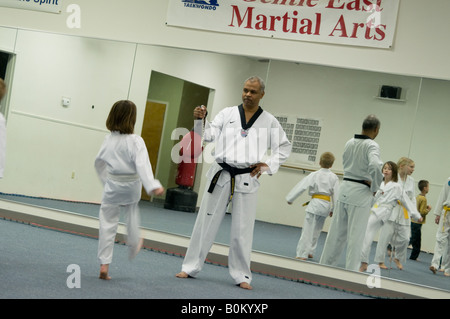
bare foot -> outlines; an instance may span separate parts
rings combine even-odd
[[[100,268],[100,273],[99,278],[105,280],[111,280],[111,278],[112,277],[108,276],[109,264],[102,264]]]
[[[141,249],[143,245],[144,239],[142,238],[140,238],[140,240],[138,244],[134,250],[130,250],[129,257],[130,260],[134,259],[137,255]]]
[[[379,267],[382,269],[388,269],[388,267],[382,262],[383,263],[379,263]]]
[[[307,258],[301,257],[296,257],[296,259],[305,261],[306,259],[307,261]]]
[[[246,282],[241,282],[243,283],[240,283],[239,287],[244,289],[251,290],[253,289],[251,285],[250,284]]]
[[[368,263],[364,262],[361,262],[361,265],[359,270],[360,272],[364,272],[366,271],[368,267]]]
[[[394,258],[394,261],[398,269],[402,270],[403,268],[402,264],[400,263],[399,259]]]
[[[186,272],[182,271],[181,272],[176,274],[175,276],[178,278],[188,278],[190,277]]]

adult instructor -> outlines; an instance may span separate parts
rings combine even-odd
[[[265,85],[263,80],[258,77],[252,76],[244,82],[241,105],[228,107],[220,111],[211,123],[206,120],[206,108],[202,106],[194,108],[194,118],[199,119],[204,119],[204,139],[207,143],[215,141],[214,160],[207,174],[208,183],[203,197],[187,251],[182,266],[182,271],[175,276],[181,278],[195,277],[201,271],[206,257],[213,243],[220,225],[225,215],[228,204],[232,203],[232,216],[228,262],[229,271],[232,278],[239,287],[246,289],[252,289],[251,283],[252,277],[250,266],[250,261],[257,202],[257,191],[259,187],[259,178],[262,173],[274,174],[290,154],[291,144],[288,140],[284,131],[275,117],[260,107],[259,103],[265,93]],[[196,120],[194,130],[199,131],[198,125],[203,125],[203,121]],[[266,153],[270,149],[270,156]]]
[[[345,269],[359,271],[362,245],[373,200],[373,194],[378,190],[383,179],[379,145],[374,140],[380,131],[380,122],[375,115],[370,115],[363,121],[361,134],[357,134],[346,143],[343,155],[343,164],[344,176],[341,185],[338,199],[333,218],[325,243],[321,258],[320,263],[334,266],[338,266],[342,252],[346,246]]]

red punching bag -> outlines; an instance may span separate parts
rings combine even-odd
[[[184,187],[193,187],[194,184],[195,174],[197,163],[197,158],[200,156],[203,149],[202,146],[201,136],[193,131],[191,131],[184,136],[180,143],[180,149],[179,153],[181,157],[181,161],[178,166],[178,170],[175,182],[178,185]]]

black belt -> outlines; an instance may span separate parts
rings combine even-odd
[[[231,177],[231,191],[229,199],[230,202],[232,198],[234,193],[235,183],[235,176],[238,175],[252,172],[255,169],[250,167],[241,169],[239,168],[233,167],[225,163],[218,163],[222,168],[222,170],[219,170],[215,175],[212,180],[208,189],[208,193],[212,193],[219,178],[223,170],[228,171]]]
[[[350,181],[358,183],[363,184],[370,188],[370,184],[367,183],[367,181],[361,180],[357,180],[349,178],[343,178],[343,180],[348,181]]]

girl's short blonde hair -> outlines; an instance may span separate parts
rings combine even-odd
[[[131,101],[127,100],[116,101],[112,107],[106,121],[106,127],[111,131],[117,131],[123,134],[130,134],[134,133],[134,128],[136,120],[137,108],[135,104]]]
[[[408,165],[413,163],[415,162],[411,159],[406,157],[402,157],[397,161],[397,165],[399,169],[400,168],[406,165]]]

